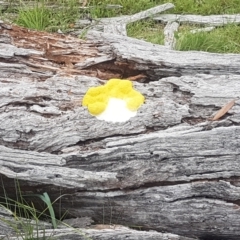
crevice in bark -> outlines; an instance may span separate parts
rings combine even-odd
[[[15,142],[11,142],[4,140],[2,139],[4,138],[0,138],[0,145],[4,146],[9,148],[16,149],[28,150],[29,148],[29,142],[21,140],[19,140]]]
[[[180,104],[190,104],[191,102],[191,100],[194,95],[195,94],[190,92],[192,91],[185,91],[180,88],[181,87],[173,83],[169,83],[172,85],[172,91],[173,95],[172,95],[175,102],[179,103]]]
[[[230,240],[231,238],[231,236],[214,235],[208,234],[204,234],[203,236],[199,237],[199,240]]]
[[[93,66],[84,68],[84,69],[88,70],[95,71],[99,72],[99,76],[101,79],[101,73],[102,75],[105,71],[106,72],[113,75],[113,76],[124,79],[128,79],[129,77],[133,77],[138,75],[142,75],[143,77],[139,79],[135,80],[137,81],[146,82],[150,82],[150,80],[147,71],[145,71],[137,70],[133,63],[123,62],[116,61],[116,59],[112,59],[114,60],[103,62],[105,63],[100,63]]]
[[[168,186],[173,186],[185,184],[198,183],[202,183],[206,182],[209,183],[213,183],[221,181],[224,181],[229,183],[233,185],[232,183],[232,179],[236,179],[235,180],[239,185],[240,183],[240,177],[234,177],[226,178],[218,177],[220,178],[210,179],[200,179],[185,181],[172,181],[148,182],[137,186],[122,188],[111,189],[110,191],[119,191],[120,189],[123,191],[127,191],[125,192],[136,190],[142,190],[150,188]],[[108,190],[102,190],[99,192],[108,192]],[[236,202],[234,201],[228,201],[234,203]],[[121,182],[121,176],[119,179],[120,179]],[[236,183],[234,184],[238,186]],[[238,180],[238,181],[236,180],[237,178]]]
[[[201,123],[206,122],[207,119],[200,117],[185,117],[187,118],[183,118],[182,121],[181,119],[182,123],[188,123],[190,125],[195,125]]]

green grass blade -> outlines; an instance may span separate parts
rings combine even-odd
[[[34,196],[39,197],[47,206],[47,210],[48,208],[51,219],[52,224],[54,229],[58,228],[57,227],[56,219],[55,217],[55,213],[53,208],[52,203],[50,199],[48,194],[45,191],[42,195],[40,194],[32,194],[27,196]]]

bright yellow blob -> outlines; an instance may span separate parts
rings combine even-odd
[[[93,115],[98,115],[102,113],[106,108],[107,107],[107,103],[101,102],[95,102],[97,103],[89,104],[88,107],[89,112]]]
[[[110,98],[115,98],[125,100],[127,104],[127,108],[132,111],[136,111],[144,102],[144,96],[139,92],[133,89],[132,81],[127,80],[115,79],[111,79],[103,86],[89,88],[82,101],[82,105],[88,107],[88,109],[91,114],[96,116],[104,112],[108,104]]]
[[[133,111],[137,110],[142,104],[144,101],[144,96],[140,93],[134,90],[130,92],[129,96],[130,97],[126,100],[128,109],[132,110]]]

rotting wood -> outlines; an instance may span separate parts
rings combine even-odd
[[[18,181],[23,194],[48,192],[53,201],[62,195],[61,201],[54,204],[56,214],[62,216],[67,209],[69,217],[90,217],[97,223],[138,226],[143,230],[156,230],[158,235],[163,231],[186,237],[209,239],[238,239],[240,234],[240,216],[239,211],[240,189],[240,159],[239,140],[240,132],[240,95],[239,54],[214,54],[199,52],[177,52],[166,48],[127,37],[101,33],[88,34],[87,42],[73,37],[55,34],[39,33],[12,26],[12,30],[5,28],[0,30],[1,51],[0,78],[0,175],[8,196],[14,198],[16,192],[14,179]],[[81,105],[81,99],[89,87],[101,85],[110,76],[116,76],[124,67],[128,76],[144,74],[149,82],[134,82],[134,87],[146,97],[145,103],[139,110],[137,116],[122,124],[107,123],[93,118]],[[222,120],[213,122],[206,120],[231,99],[238,99]],[[87,58],[98,58],[112,56],[112,60],[95,64]],[[98,71],[110,71],[101,79],[92,73]],[[49,66],[55,69],[35,68],[34,64]],[[88,64],[83,70],[82,63]],[[212,74],[202,74],[207,70]],[[72,58],[75,48],[77,53]],[[60,58],[56,57],[58,49]]]
[[[52,34],[27,30],[13,25],[11,30],[4,28],[0,29],[1,56],[3,60],[0,67],[2,74],[7,74],[6,69],[11,68],[19,77],[27,73],[43,80],[51,76],[57,75],[86,75],[106,79],[114,77],[126,78],[141,74],[146,75],[145,81],[157,80],[162,77],[173,76],[194,75],[198,73],[213,74],[217,75],[226,74],[240,74],[239,54],[218,54],[199,52],[181,52],[170,50],[163,46],[156,45],[124,36],[108,34],[96,32],[92,32],[87,35],[87,41],[59,34]]]
[[[96,32],[90,32],[87,37],[90,40],[98,42],[104,42],[111,47],[115,57],[115,65],[126,66],[133,68],[148,76],[148,80],[152,81],[167,76],[174,76],[193,75],[200,73],[217,75],[226,74],[240,74],[239,54],[220,54],[203,52],[193,51],[183,51],[181,52],[168,49],[164,46],[158,45],[135,39],[123,36]]]
[[[240,14],[227,15],[213,15],[207,16],[197,15],[193,15],[185,14],[187,15],[173,14],[160,14],[162,15],[153,18],[154,20],[163,22],[168,23],[166,22],[171,22],[175,21],[181,23],[198,24],[202,25],[215,26],[223,26],[227,24],[239,24],[240,22]]]

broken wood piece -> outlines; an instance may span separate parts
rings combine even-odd
[[[157,13],[163,12],[170,9],[174,8],[174,5],[171,3],[167,3],[149,9],[129,16],[127,18],[123,18],[123,20],[121,22],[127,23],[125,24],[131,23],[144,19],[151,17],[154,15],[159,14]]]
[[[107,9],[119,9],[123,7],[122,5],[118,4],[108,4],[104,7]]]
[[[120,35],[127,35],[126,26],[127,24],[151,17],[154,15],[172,8],[175,6],[171,3],[167,3],[149,9],[132,15],[126,16],[107,18],[103,18],[95,20],[95,21],[92,25],[91,30],[104,31],[104,32],[109,33]],[[76,27],[80,25],[82,25],[82,20],[78,20],[76,23]],[[85,24],[86,20],[84,20]]]
[[[175,33],[178,29],[179,25],[177,22],[168,22],[164,29],[164,37],[165,35],[164,41],[164,45],[170,49],[175,49],[176,41],[175,37]]]
[[[236,100],[233,100],[231,101],[222,107],[215,115],[212,119],[209,120],[214,121],[218,120],[228,112],[234,105]]]
[[[106,32],[114,34],[119,34],[119,32],[123,33],[119,35],[127,35],[127,33],[126,28],[127,24],[131,23],[144,19],[148,18],[158,13],[165,11],[174,7],[174,5],[170,3],[167,3],[162,5],[154,7],[149,9],[129,16],[125,16],[117,21],[115,19],[115,24],[113,18],[106,19],[105,18],[101,24],[106,24],[106,27],[104,29],[104,32]],[[118,26],[119,27],[114,27],[112,26],[114,25]],[[109,25],[113,27],[108,27],[107,26]]]
[[[240,23],[240,14],[228,15],[212,15],[208,16],[196,15],[188,15],[170,14],[162,14],[158,16],[153,18],[154,20],[159,21],[166,23],[170,21],[171,22],[175,21],[181,23],[198,24],[202,25],[215,26],[222,26],[224,25],[233,23],[238,24]]]
[[[216,75],[227,74],[240,74],[240,69],[239,54],[222,54],[193,51],[183,51],[181,52],[168,49],[164,46],[150,43],[141,40],[130,38],[125,36],[103,33],[95,31],[96,32],[91,32],[87,35],[87,39],[98,42],[96,39],[106,42],[108,46],[111,46],[111,50],[116,57],[115,61],[115,65],[121,64],[122,68],[132,67],[136,70],[140,70],[142,74],[146,74],[148,78],[154,81],[165,76],[180,76],[193,75],[200,73]],[[132,74],[126,77],[133,75]]]
[[[211,26],[213,27],[208,27],[196,29],[195,29],[189,31],[194,34],[196,33],[203,32],[209,32],[215,29],[215,27]]]

